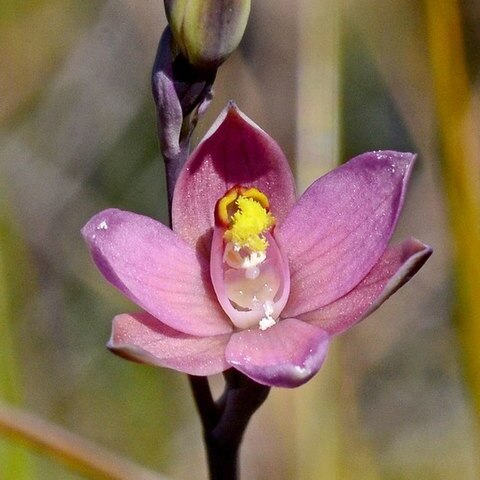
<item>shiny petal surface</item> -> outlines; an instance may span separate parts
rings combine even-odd
[[[205,337],[198,337],[185,334],[172,329],[147,313],[143,313],[125,314],[119,315],[114,318],[112,328],[112,334],[107,346],[112,351],[118,355],[141,363],[170,368],[192,375],[212,375],[223,371],[229,367],[225,360],[224,351],[230,334]]]
[[[217,227],[215,227],[212,239],[212,250],[210,264],[210,271],[212,283],[219,303],[234,325],[241,329],[246,329],[253,325],[258,325],[261,319],[266,316],[264,308],[240,311],[234,307],[228,297],[223,264],[224,247],[223,246],[223,230]],[[275,240],[271,234],[267,233],[265,236],[269,244],[267,255],[268,260],[263,267],[259,266],[261,272],[265,267],[270,268],[272,275],[276,277],[280,286],[272,304],[272,310],[270,313],[275,319],[279,317],[288,299],[290,283],[290,279],[286,257],[280,250]],[[247,286],[245,283],[244,294]],[[263,284],[267,286],[268,282]]]
[[[314,182],[297,203],[285,221],[277,230],[277,240],[286,252],[289,259],[291,278],[291,294],[283,315],[295,317],[328,304],[343,296],[359,283],[376,263],[384,251],[395,227],[404,199],[405,190],[415,156],[411,154],[385,151],[367,153],[357,157]]]
[[[343,297],[329,305],[300,316],[300,319],[311,323],[320,327],[333,335],[342,333],[369,315],[411,278],[423,265],[432,253],[432,249],[415,239],[409,239],[395,246],[388,248],[374,267],[360,283],[351,291]]]
[[[276,142],[241,112],[231,103],[222,113],[206,136],[189,158],[178,179],[175,190],[172,209],[173,229],[194,246],[199,246],[205,257],[209,256],[211,232],[214,222],[214,210],[217,200],[223,196],[228,189],[237,184],[249,187],[254,186],[264,192],[270,199],[271,210],[280,223],[292,207],[295,200],[295,189],[292,174],[286,159]]]
[[[104,277],[140,307],[171,327],[185,333],[202,336],[215,335],[229,332],[233,328],[218,304],[210,281],[208,262],[198,256],[193,248],[172,231],[160,223],[147,217],[110,208],[93,217],[82,230],[84,236],[90,248],[93,259]]]
[[[235,368],[259,383],[267,385],[292,388],[303,384],[318,372],[325,358],[329,341],[329,335],[322,329],[296,319],[285,319],[264,331],[258,329],[244,330],[233,334],[227,346],[225,353],[227,362]]]

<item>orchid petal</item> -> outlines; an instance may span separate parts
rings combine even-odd
[[[374,267],[357,286],[343,297],[331,304],[300,316],[300,319],[320,327],[332,335],[339,334],[350,328],[372,313],[387,299],[415,275],[431,255],[432,248],[415,239],[411,238],[397,245],[388,248]]]
[[[292,388],[303,384],[318,372],[325,358],[329,341],[329,335],[319,327],[291,318],[282,320],[272,327],[266,330],[254,329],[240,331],[233,334],[226,348],[225,354],[227,362],[232,366],[257,382],[266,385]]]
[[[203,254],[208,257],[210,253],[211,230],[214,225],[214,211],[217,200],[223,196],[228,189],[237,184],[248,187],[253,186],[269,196],[271,211],[278,221],[282,221],[295,203],[295,188],[291,171],[284,155],[276,142],[241,112],[232,102],[221,114],[203,140],[189,158],[178,179],[174,194],[172,209],[173,229],[194,246],[200,247]]]
[[[123,314],[114,317],[112,328],[112,334],[107,346],[110,350],[120,356],[142,363],[151,365],[171,368],[192,375],[210,375],[222,372],[230,366],[225,362],[224,354],[225,346],[230,336],[229,334],[206,337],[198,337],[185,334],[170,328],[146,312],[141,313]]]
[[[202,336],[215,335],[229,332],[233,328],[218,304],[209,277],[209,266],[207,261],[198,257],[194,249],[172,231],[160,223],[147,217],[110,208],[98,214],[87,223],[82,232],[90,248],[93,259],[106,279],[126,295],[132,301],[170,327],[185,333]]]
[[[285,316],[297,316],[328,304],[343,296],[360,282],[376,263],[384,251],[392,234],[402,207],[407,183],[415,156],[411,154],[385,151],[368,153],[358,156],[314,182],[297,203],[285,221],[277,230],[277,240],[285,250],[289,259],[291,278],[291,291],[289,300],[284,311]]]

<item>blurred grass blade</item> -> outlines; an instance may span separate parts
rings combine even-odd
[[[297,104],[296,126],[297,136],[295,174],[299,195],[307,188],[311,182],[333,168],[338,164],[339,127],[340,17],[341,5],[334,0],[311,0],[298,3]],[[336,346],[330,352],[318,378],[313,382],[303,386],[297,393],[295,409],[297,413],[296,450],[296,478],[307,480],[322,478],[333,480],[340,480],[341,444],[341,425],[338,406],[339,398],[338,380],[340,374]]]
[[[165,476],[152,472],[106,450],[79,436],[32,414],[10,406],[0,403],[0,432],[10,438],[20,442],[54,459],[90,479],[103,480],[169,480]]]
[[[312,181],[337,166],[339,161],[339,147],[340,99],[339,95],[340,73],[340,51],[341,3],[334,0],[309,0],[298,3],[298,21],[297,108],[296,122],[297,140],[296,156],[297,160],[296,171],[296,182],[300,193],[304,191]]]
[[[432,72],[434,83],[436,104],[442,143],[442,169],[455,248],[457,293],[456,322],[462,346],[462,352],[465,370],[477,412],[480,420],[480,325],[480,303],[478,299],[480,290],[480,146],[478,137],[479,125],[475,125],[473,96],[469,83],[466,65],[466,56],[463,42],[461,17],[457,0],[444,0],[440,2],[433,0],[425,0],[427,28]]]
[[[340,125],[340,94],[342,3],[334,0],[310,0],[298,3],[299,27],[297,93],[297,152],[296,177],[299,193],[303,192],[312,181],[334,168],[340,163],[339,153]],[[373,458],[363,437],[361,425],[356,418],[347,425],[345,411],[358,410],[351,402],[357,402],[355,395],[345,396],[342,387],[344,376],[340,363],[342,342],[338,338],[330,348],[328,357],[317,379],[299,389],[296,403],[297,419],[297,465],[296,478],[307,480],[327,479],[336,480],[359,478],[366,480],[379,479]]]
[[[26,285],[31,277],[28,273],[26,251],[20,237],[14,231],[10,217],[7,213],[5,202],[0,198],[0,397],[12,403],[19,403],[21,399],[21,381],[18,362],[18,352],[15,347],[14,327],[19,319],[22,305],[27,295]],[[3,442],[0,447],[0,477],[4,480],[20,480],[30,478],[30,471],[28,459],[26,452],[18,446]]]

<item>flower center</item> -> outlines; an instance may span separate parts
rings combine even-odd
[[[255,188],[247,188],[239,186],[234,186],[217,202],[216,213],[217,220],[222,226],[226,227],[224,238],[226,242],[231,244],[237,252],[243,251],[244,255],[248,252],[254,255],[262,256],[268,247],[268,243],[264,235],[264,233],[270,230],[275,223],[275,219],[269,211],[269,202],[267,197],[261,192]]]
[[[255,325],[264,330],[274,325],[288,297],[289,279],[285,280],[285,271],[288,278],[288,268],[273,236],[272,231],[276,220],[269,210],[269,201],[265,194],[254,188],[235,186],[227,192],[217,203],[215,212],[216,224],[212,245],[211,264],[212,281],[220,303],[237,328],[249,328]]]

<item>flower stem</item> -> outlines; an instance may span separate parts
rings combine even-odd
[[[267,398],[270,388],[255,382],[234,369],[224,371],[225,387],[223,394],[217,401],[213,399],[207,377],[189,376],[191,388],[202,423],[210,475],[210,480],[219,480],[223,479],[236,480],[238,476],[238,456],[242,438],[251,417]]]
[[[223,480],[227,479],[232,480],[236,480],[239,478],[238,473],[238,454],[240,445],[223,445],[220,439],[210,438],[205,441],[210,476],[210,480]]]
[[[157,113],[158,136],[161,153],[165,163],[167,183],[168,204],[171,208],[175,184],[178,176],[189,155],[190,145],[190,139],[199,117],[205,112],[212,98],[212,88],[216,73],[216,68],[204,71],[196,69],[178,51],[168,26],[160,39],[151,75],[152,91]]]

